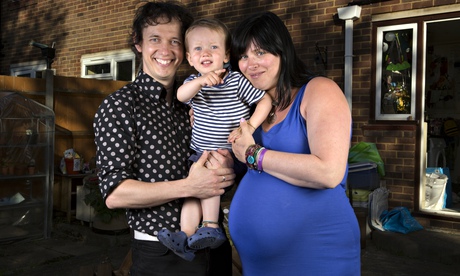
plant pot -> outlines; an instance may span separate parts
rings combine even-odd
[[[35,173],[35,167],[33,166],[29,166],[28,169],[28,174],[30,175],[34,175]]]
[[[114,234],[129,231],[129,227],[128,225],[126,216],[122,214],[116,217],[112,218],[110,222],[108,223],[103,222],[96,214],[93,218],[92,225],[93,231],[98,233],[107,234]]]
[[[15,173],[15,166],[13,165],[8,165],[7,170],[7,175],[14,175]]]

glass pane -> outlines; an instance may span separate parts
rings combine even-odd
[[[117,62],[117,73],[116,80],[129,81],[133,80],[132,79],[132,60],[127,60],[129,61],[125,61]]]
[[[382,73],[381,80],[382,84],[381,91],[381,114],[411,114],[411,83],[412,57],[413,51],[412,47],[413,39],[413,29],[398,30],[383,32],[382,55]]]
[[[105,64],[87,65],[86,68],[86,75],[103,74],[111,73],[110,64],[111,63],[103,63]]]

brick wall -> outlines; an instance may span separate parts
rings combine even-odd
[[[4,56],[1,61],[0,74],[9,75],[9,65],[11,64],[41,59],[41,53],[39,49],[29,45],[30,40],[49,45],[55,41],[56,55],[52,68],[57,69],[57,75],[73,77],[80,76],[80,59],[83,54],[126,48],[126,41],[135,6],[139,1],[112,0],[108,1],[86,1],[74,0],[70,1],[60,0],[56,1],[50,0],[35,0],[17,1],[3,0],[1,6],[2,42],[4,46],[3,52]]]
[[[1,4],[1,41],[5,46],[2,52],[4,56],[0,58],[0,74],[9,75],[9,64],[41,59],[39,49],[27,45],[31,39],[47,44],[56,43],[56,59],[52,66],[59,76],[80,77],[80,57],[85,54],[128,48],[127,41],[135,8],[143,1],[137,0],[86,1],[76,0],[39,0],[17,1],[3,0]],[[372,16],[385,13],[428,8],[460,3],[460,0],[393,0],[362,6],[361,18],[354,21],[353,96],[353,143],[364,141],[376,143],[385,163],[387,185],[391,190],[390,206],[406,206],[413,209],[417,203],[419,186],[417,159],[418,149],[417,140],[419,136],[417,124],[376,124],[371,120],[374,102],[372,96],[375,92],[371,78],[373,70],[372,39]],[[337,8],[346,6],[351,0],[302,0],[294,1],[272,0],[240,0],[234,1],[184,0],[182,1],[196,17],[215,17],[220,19],[232,29],[237,23],[251,14],[263,10],[269,10],[279,15],[288,26],[299,54],[310,66],[312,70],[330,77],[343,87],[344,61],[344,21],[336,21],[332,18],[337,12]],[[326,68],[321,62],[317,63],[317,45],[322,52],[327,48],[328,58]],[[188,68],[185,64],[179,73],[181,78],[188,74]]]

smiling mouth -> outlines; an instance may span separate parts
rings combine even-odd
[[[253,73],[255,74],[250,74],[251,78],[258,78],[263,74],[261,73]]]
[[[203,61],[202,64],[204,65],[208,65],[213,63],[210,61]]]
[[[171,60],[158,59],[157,57],[156,61],[161,64],[163,65],[167,65],[171,63],[173,61]]]

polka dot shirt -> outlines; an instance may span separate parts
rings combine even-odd
[[[191,129],[186,106],[175,99],[171,108],[166,101],[166,92],[161,84],[145,73],[141,71],[134,82],[122,88],[105,98],[95,115],[93,126],[95,134],[96,158],[100,188],[105,199],[123,179],[133,179],[151,183],[182,179],[187,176],[190,138]],[[179,229],[181,201],[176,200],[165,204],[148,208],[127,210],[128,223],[132,229],[156,236],[159,230],[166,228],[173,230]]]

